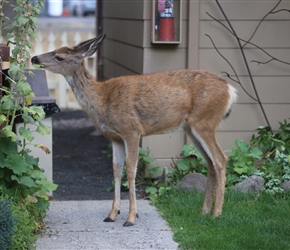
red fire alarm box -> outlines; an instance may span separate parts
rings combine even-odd
[[[181,42],[181,0],[152,0],[152,43],[158,43],[177,44]]]

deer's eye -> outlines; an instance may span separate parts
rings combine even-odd
[[[57,55],[55,57],[56,62],[57,61],[63,61],[65,59]]]

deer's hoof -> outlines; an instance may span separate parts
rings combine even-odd
[[[105,222],[113,222],[115,221],[110,218],[108,217],[103,220]]]
[[[125,227],[133,226],[134,224],[131,222],[127,221],[122,225]]]

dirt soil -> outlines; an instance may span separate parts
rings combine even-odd
[[[58,184],[58,188],[53,194],[53,198],[57,200],[104,200],[113,198],[113,193],[106,190],[112,186],[113,175],[112,171],[111,160],[106,154],[102,153],[103,150],[107,150],[109,143],[107,139],[97,133],[92,123],[84,112],[79,110],[63,110],[58,114],[52,116],[53,132],[53,177],[54,183]],[[124,191],[121,198],[125,198],[128,194]]]

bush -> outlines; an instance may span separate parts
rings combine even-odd
[[[7,199],[0,200],[0,248],[1,250],[5,250],[9,248],[11,246],[12,242],[12,237],[14,233],[14,229],[15,221],[13,217],[12,212],[11,201]]]
[[[15,232],[12,238],[12,244],[9,249],[10,250],[24,250],[31,249],[34,242],[35,242],[36,238],[35,234],[37,229],[37,212],[35,215],[34,212],[38,210],[35,208],[35,204],[31,203],[24,206],[21,204],[14,204],[13,207],[13,216],[16,223],[15,224],[14,230]]]
[[[264,178],[265,182],[264,190],[267,192],[272,194],[284,192],[284,191],[280,186],[282,182],[290,180],[290,122],[285,120],[279,123],[279,130],[274,133],[270,127],[259,127],[257,135],[253,135],[251,141],[249,142],[236,141],[237,149],[229,149],[230,154],[227,169],[227,186],[232,186],[251,175],[258,175]]]

